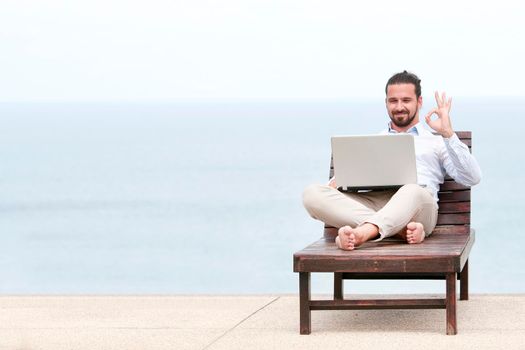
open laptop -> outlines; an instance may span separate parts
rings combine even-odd
[[[335,136],[331,138],[333,161],[336,182],[339,190],[354,192],[364,190],[372,190],[395,189],[407,184],[417,183],[417,174],[414,141],[414,136],[409,134],[396,134],[394,135],[350,136]]]

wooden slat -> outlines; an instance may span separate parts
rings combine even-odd
[[[408,257],[414,256],[421,257],[426,257],[439,256],[456,258],[461,254],[464,248],[465,244],[469,239],[470,234],[458,234],[456,229],[455,234],[437,233],[436,231],[429,239],[418,245],[410,245],[405,243],[403,239],[399,238],[389,238],[379,241],[375,241],[367,242],[357,249],[352,251],[345,251],[337,248],[333,240],[323,238],[318,240],[299,252],[297,253],[297,257],[306,258],[320,257],[349,258],[351,259],[368,258],[375,260],[388,260],[397,259],[404,260]]]
[[[377,280],[398,280],[402,279],[411,280],[443,280],[446,278],[446,274],[442,273],[387,273],[377,273],[373,274],[361,273],[346,272],[341,274],[343,279],[364,280],[368,280],[372,279]]]
[[[338,234],[337,232],[337,228],[331,227],[325,227],[324,229],[323,236],[324,238],[329,240],[334,241]]]
[[[438,193],[439,202],[461,202],[470,201],[471,197],[471,193],[470,190],[465,191],[442,192]]]
[[[464,190],[468,190],[471,188],[470,187],[462,185],[452,180],[448,180],[441,184],[440,187],[440,191],[447,192],[445,191]]]
[[[363,273],[343,272],[345,273],[338,273],[341,274],[343,280],[402,280],[446,280],[446,274],[442,273],[377,273],[371,274]],[[459,281],[463,275],[464,276],[469,273],[464,268],[461,273],[458,273],[458,279]]]
[[[444,272],[453,272],[458,270],[459,262],[459,257],[439,257],[435,254],[429,254],[418,256],[408,254],[401,257],[395,256],[376,259],[369,257],[350,258],[348,255],[344,257],[339,257],[338,254],[326,255],[328,251],[321,255],[313,255],[309,257],[296,257],[294,264],[294,272],[342,272],[351,271],[367,273],[388,272],[413,272],[422,273],[439,271]],[[406,244],[397,244],[400,246],[413,246]],[[442,250],[446,249],[447,245],[444,245]]]
[[[452,213],[469,213],[471,209],[471,202],[445,202],[441,203],[440,201],[439,206],[439,214]]]
[[[438,217],[437,224],[440,225],[455,225],[460,224],[464,225],[466,224],[470,224],[470,213],[451,213],[449,214],[440,214]]]
[[[372,273],[374,274],[364,273],[345,272],[343,273],[336,273],[344,280],[446,280],[446,273]],[[461,272],[457,274],[458,280],[468,279],[468,262],[467,262]]]
[[[450,234],[454,235],[459,234],[469,234],[471,230],[469,225],[438,225],[440,226],[436,226],[432,234],[433,235],[439,234],[443,235]]]
[[[461,272],[465,265],[475,240],[475,232],[469,234],[438,234],[418,245],[403,244],[400,240],[384,240],[380,242],[366,243],[362,248],[349,252],[338,249],[333,242],[322,239],[294,254],[294,272],[336,272],[366,274],[374,276],[383,276],[387,274],[408,274],[413,277],[417,273],[424,277],[435,274],[441,275],[447,272]]]
[[[455,132],[458,137],[459,138],[463,140],[464,139],[471,139],[472,137],[472,132],[470,131],[457,131]]]
[[[310,301],[310,310],[347,310],[370,309],[397,309],[401,308],[406,309],[419,309],[423,308],[428,309],[444,309],[446,306],[445,299],[364,299],[360,300],[314,300]]]

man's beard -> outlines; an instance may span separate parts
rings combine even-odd
[[[412,122],[415,118],[418,112],[418,108],[416,108],[416,110],[413,115],[409,117],[406,119],[400,120],[396,119],[395,113],[391,115],[390,118],[394,125],[395,125],[398,127],[405,127],[411,124]]]

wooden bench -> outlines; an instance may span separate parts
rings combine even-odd
[[[367,242],[359,249],[352,251],[344,251],[337,248],[335,244],[338,229],[325,226],[323,238],[294,254],[294,272],[299,272],[300,316],[300,334],[309,334],[311,330],[311,310],[393,309],[402,308],[410,309],[435,308],[446,309],[446,334],[457,334],[456,311],[456,279],[460,280],[460,300],[468,300],[468,258],[475,239],[474,231],[470,229],[471,194],[470,187],[462,186],[448,177],[439,190],[439,211],[437,225],[431,236],[420,244],[410,245],[400,239],[390,238],[377,242]],[[446,280],[446,292],[444,298],[412,299],[380,299],[344,300],[343,279],[439,279]],[[334,293],[333,300],[312,300],[310,290],[310,276],[312,272],[334,273]],[[460,139],[471,148],[471,132],[455,132]],[[334,173],[331,165],[330,179]]]

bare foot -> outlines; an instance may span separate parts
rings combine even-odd
[[[411,222],[407,225],[406,230],[406,239],[409,244],[417,244],[423,242],[425,238],[425,234],[423,225],[421,223],[417,222]]]
[[[336,244],[340,249],[347,250],[353,250],[354,248],[355,240],[355,236],[353,232],[353,228],[349,226],[342,226],[338,231],[338,235],[336,238]]]
[[[341,227],[338,231],[338,235],[336,238],[336,243],[339,248],[345,250],[353,250],[368,240],[376,236],[377,234],[377,226],[367,223],[363,225],[356,228],[355,229],[349,226],[345,226]]]

